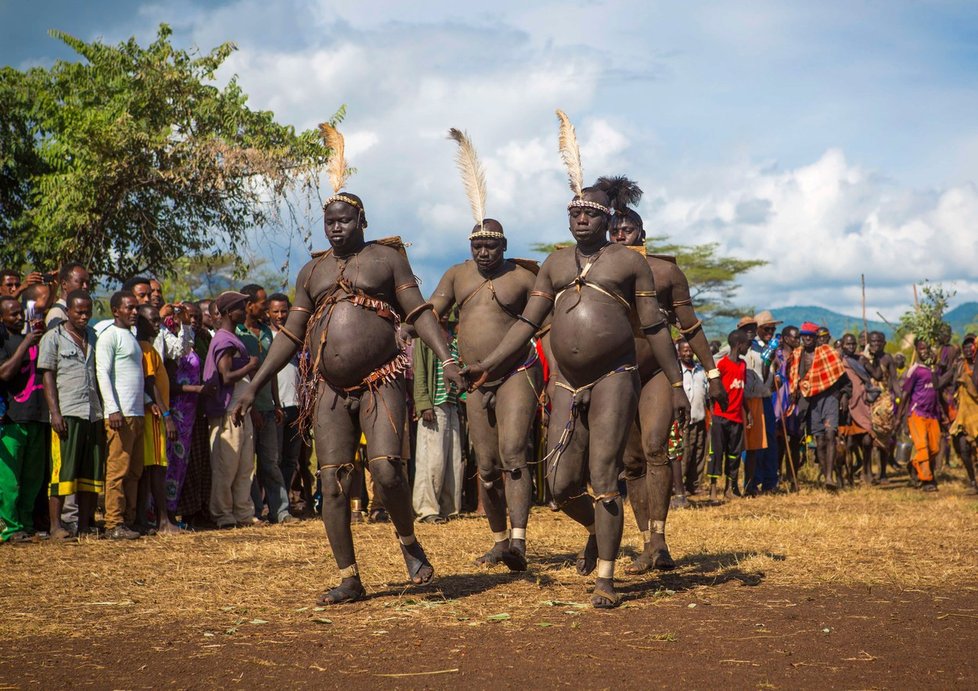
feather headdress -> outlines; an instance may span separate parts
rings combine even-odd
[[[456,142],[458,146],[455,161],[463,182],[464,188],[469,201],[472,214],[478,229],[469,235],[470,239],[477,237],[504,237],[501,232],[486,229],[485,221],[486,217],[486,201],[487,197],[485,173],[476,151],[467,133],[452,127],[449,131],[449,138]]]
[[[594,208],[611,215],[612,210],[596,202],[584,200],[583,170],[578,142],[575,129],[569,118],[564,111],[557,109],[556,114],[560,122],[558,146],[561,157],[567,169],[570,189],[574,194],[574,198],[567,208],[580,207]]]
[[[560,122],[559,137],[559,149],[561,157],[567,169],[571,191],[578,197],[582,196],[583,184],[583,171],[575,129],[568,116],[562,110],[557,109],[556,114]]]
[[[362,209],[362,205],[353,196],[340,194],[340,192],[345,186],[350,173],[345,157],[345,141],[343,135],[333,126],[328,123],[321,123],[319,127],[321,135],[331,152],[327,166],[327,172],[334,194],[324,203],[324,207],[335,201],[342,201],[358,208]]]

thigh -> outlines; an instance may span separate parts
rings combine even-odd
[[[606,377],[595,385],[591,393],[591,401],[587,414],[587,426],[590,436],[588,448],[590,479],[596,493],[607,493],[616,490],[619,468],[627,437],[639,403],[640,383],[637,372],[625,372]]]
[[[546,472],[551,481],[551,486],[555,495],[570,487],[579,488],[584,482],[584,465],[587,455],[589,432],[584,421],[573,416],[571,407],[572,397],[571,392],[555,384],[551,402],[552,408],[548,431],[548,451]]]
[[[360,430],[355,418],[345,406],[343,399],[328,387],[322,386],[317,393],[320,397],[316,410],[316,418],[314,422],[314,432],[317,460],[319,467],[334,466],[353,463],[360,437]]]
[[[499,447],[499,438],[497,427],[491,424],[489,413],[483,406],[485,398],[481,391],[476,390],[468,394],[465,402],[469,436],[475,452],[477,467],[484,473],[500,466]],[[423,430],[423,424],[419,423],[418,431],[419,435]],[[497,406],[500,401],[497,396]]]
[[[528,441],[536,415],[539,400],[537,395],[542,381],[539,364],[529,369],[515,374],[505,381],[499,388],[496,395],[496,432],[503,463],[512,465],[519,460],[525,460]]]
[[[360,424],[366,438],[368,460],[388,456],[400,458],[402,453],[402,440],[406,410],[405,395],[405,379],[401,375],[392,381],[386,382],[373,391],[364,394],[361,400],[359,415]]]
[[[638,412],[642,434],[642,439],[644,454],[648,457],[665,447],[667,441],[672,420],[672,398],[671,387],[664,373],[660,371],[653,376],[642,388],[638,404]]]

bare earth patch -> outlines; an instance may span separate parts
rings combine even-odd
[[[571,561],[584,542],[583,530],[562,515],[538,508],[530,519],[529,572],[519,575],[477,567],[472,560],[491,545],[485,520],[467,518],[442,526],[418,525],[418,534],[436,568],[436,582],[420,589],[409,585],[390,525],[358,525],[354,528],[363,578],[371,597],[362,603],[327,610],[315,607],[315,597],[337,579],[322,527],[316,520],[288,526],[159,537],[123,544],[101,541],[0,547],[0,565],[5,575],[0,611],[5,628],[0,648],[0,687],[93,685],[99,688],[307,685],[314,686],[662,686],[843,687],[975,686],[971,661],[978,641],[978,530],[978,498],[965,496],[958,477],[931,496],[894,484],[828,495],[815,490],[671,512],[668,539],[680,567],[674,572],[626,578],[618,567],[625,605],[614,612],[595,612],[586,605],[593,580],[578,576]],[[631,558],[640,542],[628,512],[623,560]]]

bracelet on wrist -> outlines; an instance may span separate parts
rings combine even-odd
[[[717,368],[713,368],[707,372],[707,379],[717,379],[721,378],[721,371]]]
[[[671,387],[677,389],[683,388],[684,385],[682,380],[670,384],[672,385],[671,386]]]
[[[161,413],[161,416],[162,418],[166,418],[171,416],[171,412],[170,410],[166,410]]]

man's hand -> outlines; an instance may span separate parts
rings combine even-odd
[[[454,384],[458,391],[464,391],[467,387],[467,383],[465,379],[462,375],[459,366],[453,362],[449,362],[443,369],[443,378],[447,384]]]
[[[681,428],[685,426],[689,418],[690,402],[683,387],[673,387],[672,399],[673,417],[677,422]]]
[[[53,431],[58,434],[58,437],[65,438],[67,434],[67,426],[62,415],[60,413],[52,412],[50,418]]]
[[[177,429],[172,417],[168,415],[168,416],[164,418],[164,423],[166,430],[166,436],[169,441],[175,441],[177,438]]]
[[[276,425],[282,425],[285,420],[285,412],[280,406],[276,406],[274,410],[274,414]]]
[[[243,422],[245,416],[251,412],[255,398],[255,394],[249,389],[241,397],[238,403],[232,413],[232,421],[235,426],[240,426]]]
[[[121,412],[114,412],[109,415],[109,425],[110,429],[117,430],[121,429],[123,425],[124,419]]]
[[[463,381],[463,388],[468,391],[472,391],[478,388],[488,379],[488,371],[480,362],[467,366],[459,373]]]
[[[151,414],[155,417],[161,417],[161,411],[159,407],[156,403],[152,403],[149,408]]]
[[[421,416],[421,421],[424,426],[432,429],[436,429],[437,425],[435,413],[433,408],[429,408],[422,411]]]
[[[753,419],[751,413],[747,410],[745,413],[745,429],[749,429],[753,427]]]
[[[728,403],[728,398],[727,393],[723,386],[721,379],[718,377],[709,380],[708,385],[709,398],[719,405],[721,410],[726,410]]]
[[[43,332],[34,331],[32,328],[25,336],[23,340],[26,349],[37,345],[43,336]]]

